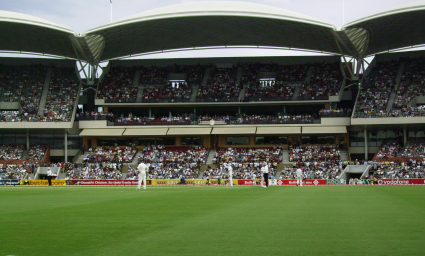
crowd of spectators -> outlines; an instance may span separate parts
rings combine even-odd
[[[23,156],[24,150],[24,146],[22,145],[0,145],[0,160],[21,160]]]
[[[122,125],[120,126],[129,125],[190,125],[193,119],[193,115],[184,114],[180,115],[181,114],[174,115],[170,114],[167,116],[157,117],[159,118],[153,117],[143,117],[133,116],[132,113],[128,113],[130,114],[126,116],[122,115],[121,116],[116,118],[115,121],[115,125]]]
[[[206,85],[199,88],[197,95],[197,101],[202,101],[206,100],[211,101],[218,100],[233,101],[237,101],[239,94],[240,90],[239,86],[235,84],[236,81],[237,67],[227,68],[222,68],[212,67],[210,71],[209,77]]]
[[[314,115],[309,114],[297,115],[284,114],[281,114],[277,115],[241,115],[237,116],[234,124],[310,124],[314,123],[314,119],[315,119]]]
[[[123,176],[122,171],[122,163],[100,162],[95,163],[73,164],[68,164],[66,168],[65,167],[66,180],[72,179],[73,180],[83,180],[87,179],[87,180],[110,179],[122,179]]]
[[[0,122],[19,122],[23,121],[23,113],[19,111],[13,110],[10,111],[6,110],[0,112]]]
[[[294,162],[293,167],[285,167],[280,174],[279,178],[284,179],[296,179],[296,176],[295,172],[297,168],[302,168],[303,179],[337,179],[345,168],[348,163],[338,160],[334,160],[332,161],[314,161],[298,162]]]
[[[242,101],[255,101],[260,100],[264,101],[271,100],[290,100],[293,96],[296,82],[303,82],[306,76],[307,66],[303,65],[284,65],[274,64],[252,63],[244,63],[246,64],[241,64],[243,68],[243,74],[241,80],[241,85],[246,88],[246,92]]]
[[[123,103],[130,102],[135,102],[136,100],[138,90],[138,86],[135,86],[133,83],[135,72],[136,67],[112,67],[109,72],[102,80],[99,86],[97,94],[97,99],[105,99],[106,102],[119,102]]]
[[[425,161],[418,161],[414,159],[411,159],[404,162],[374,162],[370,171],[370,176],[372,177],[388,179],[397,179],[402,178],[400,179],[415,178],[425,178]]]
[[[307,145],[305,146],[299,146],[293,147],[289,149],[289,161],[292,162],[329,162],[336,161],[340,160],[340,150],[338,145]]]
[[[165,147],[165,145],[155,145],[151,146],[144,147],[143,153],[137,161],[149,164],[149,170],[148,177],[155,179],[177,179],[183,176],[187,179],[192,179],[198,177],[201,165],[205,163],[208,156],[209,150],[201,146],[197,146],[191,147],[187,146]],[[129,178],[136,176],[133,169],[130,173]]]
[[[0,180],[22,180],[26,178],[27,178],[30,173],[34,172],[33,165],[27,164],[1,164],[0,167]]]
[[[33,161],[42,161],[44,158],[46,152],[47,146],[45,145],[32,145],[29,150],[28,153],[28,160]]]
[[[174,83],[171,83],[160,85],[145,87],[143,93],[142,102],[158,102],[163,101],[172,102],[185,101],[189,101],[192,93],[192,86],[185,82],[178,82]]]
[[[127,146],[123,148],[117,147],[119,146],[106,148],[101,146],[93,148],[89,148],[87,152],[84,153],[83,161],[86,163],[93,163],[108,162],[116,164],[117,163],[128,163],[133,161],[133,159],[137,152],[137,148]]]
[[[310,124],[314,123],[316,116],[311,114],[295,115],[286,114],[266,115],[248,115],[242,114],[234,116],[226,115],[199,115],[183,113],[183,114],[172,115],[171,112],[168,116],[156,117],[141,117],[135,116],[130,113],[127,115],[122,115],[114,119],[116,126],[139,125],[183,125],[200,124],[201,122],[212,121],[210,120],[226,122],[224,124]],[[111,112],[108,116],[114,116]],[[86,119],[85,116],[81,121]],[[96,118],[92,118],[94,121]]]
[[[421,96],[425,95],[425,72],[424,68],[425,62],[425,58],[418,59],[409,60],[405,63],[402,76],[401,75],[400,83],[397,89],[393,107],[397,109],[407,108],[410,107],[409,104],[416,96]]]
[[[397,157],[401,147],[400,143],[397,141],[385,141],[381,146],[378,152],[375,154],[375,158],[381,159],[384,158]]]
[[[75,69],[71,67],[70,68],[62,67],[60,68],[53,68],[49,89],[47,96],[46,103],[44,111],[44,117],[49,121],[56,121],[67,122],[71,121],[74,108],[77,96],[79,84],[78,78],[75,72]]]
[[[425,116],[425,107],[423,104],[422,106],[414,107],[404,107],[401,111],[403,116],[406,117],[416,117]]]
[[[400,154],[401,157],[425,157],[425,141],[423,140],[417,140],[415,141],[407,141],[405,146],[403,150]]]
[[[103,120],[114,121],[114,114],[111,112],[100,112],[90,111],[92,112],[86,111],[87,112],[82,111],[78,113],[76,113],[76,120]]]
[[[335,63],[319,63],[313,64],[313,70],[309,82],[301,84],[300,92],[298,98],[300,100],[306,100],[328,99],[329,96],[334,96],[338,95],[340,90],[343,79],[339,65],[339,61]]]
[[[166,84],[170,70],[169,67],[162,67],[152,66],[150,67],[141,67],[137,69],[140,70],[139,84],[146,85],[159,85]]]
[[[320,117],[351,117],[352,110],[349,108],[338,108],[336,109],[321,109],[319,112]]]
[[[39,65],[28,65],[24,66],[20,65],[0,65],[0,102],[20,102],[24,116],[32,114],[36,115],[38,111],[43,85],[47,72],[47,67]]]
[[[267,163],[269,167],[269,177],[275,177],[277,169],[277,164],[282,161],[282,147],[276,147],[258,148],[217,148],[213,161],[214,164],[218,164],[220,168],[210,169],[204,175],[212,174],[214,178],[225,178],[227,174],[227,169],[230,164],[233,169],[233,178],[240,179],[251,179],[253,174],[256,174],[256,177],[260,177],[260,171],[263,164]]]
[[[390,95],[395,85],[395,78],[398,70],[399,62],[395,61],[379,62],[372,70],[370,74],[365,78],[359,93],[357,100],[355,112],[353,118],[385,117],[395,117],[399,116],[399,112],[394,110],[387,112],[386,109]]]

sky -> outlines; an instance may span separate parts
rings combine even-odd
[[[2,0],[0,3],[0,10],[17,12],[38,17],[69,28],[79,33],[111,22],[111,0]],[[345,24],[367,16],[413,2],[408,0],[245,0],[242,2],[248,2],[267,5],[292,11],[341,27]],[[231,56],[257,56],[308,55],[313,55],[310,53],[306,53],[278,50],[249,50],[245,49],[237,50],[234,49],[230,50],[221,49],[219,50],[195,51],[158,54],[142,57],[143,58],[155,58],[168,57],[172,58],[185,57],[208,57]],[[115,21],[141,12],[171,5],[192,2],[200,2],[196,0],[112,0],[112,20]]]

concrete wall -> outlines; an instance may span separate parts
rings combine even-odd
[[[203,65],[212,64],[214,65],[226,63],[227,64],[236,64],[239,62],[243,62],[276,63],[284,65],[293,65],[318,62],[333,62],[340,61],[340,56],[285,56],[283,57],[231,57],[209,58],[196,58],[162,59],[148,59],[126,60],[116,60],[110,61],[111,67],[124,66],[135,66],[139,65],[148,66],[166,66],[173,65],[177,63],[180,65],[195,65],[199,64]]]
[[[352,118],[351,121],[351,125],[380,125],[387,124],[391,125],[398,124],[412,124],[425,123],[425,117],[391,117],[393,118],[390,117],[386,118]]]

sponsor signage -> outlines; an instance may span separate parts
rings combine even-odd
[[[378,179],[378,184],[381,185],[425,185],[425,179]]]
[[[327,185],[327,180],[323,179],[308,179],[306,180],[307,181],[303,180],[303,185],[315,186],[320,185]],[[281,179],[277,180],[277,186],[288,185],[297,185],[297,180],[293,179]]]
[[[274,186],[294,185],[298,185],[296,180],[286,179],[269,179],[269,185]],[[309,179],[305,182],[303,179],[303,185],[309,185],[313,186],[322,185],[327,185],[327,180],[323,179]],[[247,179],[249,180],[238,180],[238,185],[253,185],[253,180],[251,179]],[[265,182],[260,179],[257,183],[259,185],[265,185]]]
[[[327,184],[346,184],[346,183],[345,179],[327,179],[326,182],[327,180]]]
[[[28,180],[30,186],[31,185],[46,185],[46,186],[48,185],[48,181],[47,179],[41,180],[42,179],[37,179],[35,180]],[[64,180],[51,180],[52,185],[63,185],[67,182]]]
[[[18,180],[0,180],[0,185],[20,185],[20,181]]]
[[[78,185],[97,186],[137,186],[138,184],[138,180],[68,180],[66,185]],[[147,180],[146,182],[148,186],[149,185],[151,184],[151,180]]]

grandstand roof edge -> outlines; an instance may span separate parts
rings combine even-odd
[[[329,28],[334,30],[338,30],[336,26],[332,24],[315,19],[311,17],[287,10],[266,5],[233,1],[219,1],[211,2],[207,1],[203,2],[185,3],[163,7],[147,11],[121,19],[117,21],[110,23],[85,31],[82,35],[87,35],[98,31],[110,28],[133,23],[150,20],[182,17],[199,16],[241,16],[250,17],[273,18],[287,20],[292,20],[298,22],[310,24]]]
[[[411,3],[395,7],[396,8],[389,9],[385,11],[370,15],[359,19],[348,23],[344,25],[341,29],[342,30],[346,29],[351,26],[355,25],[371,20],[386,16],[389,16],[401,13],[411,12],[425,10],[425,1],[423,0],[422,1],[418,1]]]
[[[79,34],[77,32],[71,29],[43,19],[33,16],[15,12],[5,11],[0,10],[0,22],[7,22],[22,23],[24,24],[38,26],[56,30],[75,35]]]

